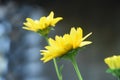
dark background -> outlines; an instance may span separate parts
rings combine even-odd
[[[64,18],[61,22],[59,22],[55,28],[55,31],[51,31],[50,35],[49,36],[54,38],[55,35],[62,35],[65,33],[69,33],[71,27],[81,27],[84,31],[84,35],[88,34],[89,32],[93,32],[93,34],[86,40],[91,40],[93,43],[85,48],[84,50],[80,51],[76,58],[77,61],[82,75],[84,80],[115,80],[115,78],[111,74],[107,74],[106,72],[107,66],[104,62],[104,58],[108,57],[109,56],[116,55],[120,53],[120,19],[120,5],[119,1],[115,0],[0,0],[0,80],[58,80],[56,76],[56,75],[52,61],[49,62],[44,64],[43,62],[38,59],[42,57],[40,55],[39,50],[44,48],[45,45],[47,45],[44,39],[44,38],[33,32],[24,30],[22,29],[23,23],[27,17],[29,17],[33,19],[38,19],[42,16],[46,16],[51,12],[49,11],[54,11],[56,17],[60,16]],[[78,79],[70,62],[65,60],[63,60],[58,64],[64,64],[63,73],[63,80],[78,80]]]

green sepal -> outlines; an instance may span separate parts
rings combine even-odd
[[[48,36],[48,35],[52,29],[53,30],[55,29],[53,27],[50,27],[46,28],[42,30],[39,30],[36,32],[43,36]]]
[[[62,76],[62,73],[64,65],[61,65],[59,69],[60,76]]]
[[[120,77],[120,69],[110,69],[110,68],[106,70],[107,73],[111,73],[112,75],[116,77]]]
[[[77,52],[84,48],[86,47],[79,47],[75,49],[73,49],[71,50],[64,55],[60,57],[61,60],[61,58],[65,59],[69,59],[73,56],[75,56],[79,53]]]

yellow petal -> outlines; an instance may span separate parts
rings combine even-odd
[[[47,15],[47,19],[52,20],[54,16],[54,12],[52,10],[49,15],[48,17]]]
[[[26,18],[27,22],[33,23],[34,21],[30,18]]]
[[[88,45],[92,43],[91,41],[85,41],[81,42],[81,43],[79,47],[82,47]]]
[[[105,58],[104,60],[106,64],[107,64],[109,68],[114,69],[120,69],[120,55],[116,56],[115,54],[114,56]]]
[[[92,34],[92,32],[91,32],[88,34],[84,37],[83,36],[82,42],[84,40]]]
[[[79,47],[80,44],[82,40],[82,30],[79,26],[79,28],[77,28],[77,30],[73,27],[70,32],[71,40],[72,38],[73,47],[74,49],[78,47]]]
[[[58,17],[52,20],[50,25],[53,26],[55,26],[56,23],[63,19],[62,17]]]

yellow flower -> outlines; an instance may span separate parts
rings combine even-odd
[[[91,35],[93,33],[90,33],[84,37],[83,36],[83,32],[81,28],[80,27],[76,29],[74,28],[71,29],[70,34],[66,34],[62,37],[60,36],[56,36],[55,39],[56,40],[49,38],[48,42],[49,40],[49,46],[46,46],[45,49],[47,50],[41,50],[41,54],[43,55],[43,59],[42,57],[41,60],[44,60],[42,61],[47,62],[54,58],[63,56],[64,55],[68,53],[66,52],[70,52],[68,51],[75,49],[79,47],[83,47],[84,46],[93,43],[90,41],[84,41],[87,37]]]
[[[115,54],[114,56],[110,57],[104,59],[105,63],[109,66],[110,69],[120,69],[120,55],[116,56]]]
[[[30,18],[25,19],[28,21],[23,23],[24,25],[23,29],[30,30],[31,31],[38,32],[39,30],[43,30],[49,27],[54,27],[56,23],[63,19],[64,18],[60,17],[54,18],[54,13],[52,10],[51,12],[46,18],[45,16],[40,18],[40,20],[33,20]]]

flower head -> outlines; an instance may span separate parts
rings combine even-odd
[[[111,57],[109,57],[104,59],[105,62],[108,66],[109,67],[106,72],[109,73],[110,73],[114,76],[120,78],[120,55],[117,56],[115,55]]]
[[[33,20],[30,18],[25,19],[28,21],[23,23],[24,25],[23,29],[24,29],[36,32],[41,32],[41,30],[42,30],[49,31],[45,29],[48,29],[50,27],[54,27],[56,24],[58,22],[64,18],[60,17],[54,18],[54,13],[52,10],[51,12],[46,18],[45,16],[40,18],[39,20]],[[43,32],[44,32],[45,31],[43,31]]]
[[[51,38],[49,38],[48,42],[49,40],[49,46],[44,47],[47,49],[45,50],[41,50],[41,54],[43,55],[43,58],[40,59],[43,60],[45,62],[47,62],[54,58],[59,57],[60,57],[66,54],[71,50],[75,49],[79,47],[83,47],[84,46],[93,43],[90,41],[84,41],[87,37],[91,35],[93,33],[90,33],[84,37],[83,36],[83,32],[81,28],[80,27],[76,29],[74,28],[71,29],[70,34],[66,34],[62,37],[63,36],[57,36],[56,35],[55,40]]]
[[[120,55],[116,56],[115,54],[114,56],[110,57],[104,59],[105,63],[109,66],[110,69],[120,69]]]

